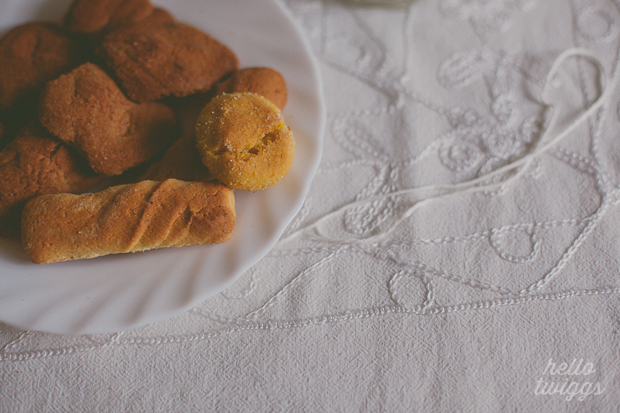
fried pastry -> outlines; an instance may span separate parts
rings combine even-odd
[[[36,100],[38,94],[48,81],[76,67],[83,60],[78,45],[66,35],[61,27],[53,24],[33,23],[27,23],[14,28],[0,39],[0,110],[5,110],[19,105],[19,110],[28,110],[30,106],[36,108]]]
[[[176,20],[172,14],[166,10],[161,8],[156,7],[151,14],[144,19],[139,22],[140,25],[155,25],[175,22]]]
[[[84,192],[100,182],[101,178],[97,177],[76,152],[50,136],[39,124],[32,123],[21,130],[17,137],[0,152],[0,236],[12,236],[19,235],[20,218],[22,207],[27,200],[38,195],[63,192],[78,193]]]
[[[254,191],[261,190],[273,185],[283,178],[293,161],[295,142],[291,131],[284,121],[280,111],[272,102],[261,96],[250,93],[235,93],[217,96],[201,111],[196,124],[196,140],[203,162],[216,179],[233,188]]]
[[[176,180],[167,180],[162,182],[150,181],[112,187],[97,193],[80,195],[62,194],[41,196],[31,200],[25,206],[22,218],[22,242],[27,253],[34,263],[40,264],[94,257],[111,254],[142,251],[151,249],[185,245],[221,243],[229,239],[232,234],[235,218],[233,190],[220,184],[187,182]]]
[[[129,98],[137,102],[143,102],[155,100],[171,95],[181,97],[200,92],[206,92],[220,79],[237,69],[239,60],[230,49],[207,34],[188,24],[174,23],[143,25],[123,27],[108,34],[102,40],[98,53],[111,70]]]
[[[65,18],[65,25],[70,31],[75,33],[94,34],[110,28],[137,23],[148,17],[153,12],[154,7],[149,0],[75,0],[72,4]]]
[[[242,69],[236,72],[219,86],[216,93],[220,95],[224,93],[256,93],[266,98],[276,105],[281,111],[286,106],[288,96],[286,83],[282,75],[277,71],[273,69],[264,67],[252,67]]]
[[[102,69],[91,63],[85,63],[69,73],[49,82],[42,93],[39,108],[39,120],[52,134],[73,147],[83,154],[94,171],[105,176],[118,175],[130,168],[147,161],[166,150],[179,136],[178,127],[174,113],[168,106],[153,102],[137,104],[127,99],[117,85]]]
[[[10,135],[9,128],[9,127],[5,119],[2,115],[4,114],[0,111],[0,150],[1,150],[7,145],[10,140],[9,133]]]
[[[64,25],[73,33],[89,36],[92,40],[97,38],[103,33],[109,32],[120,27],[146,23],[165,23],[174,21],[174,17],[165,10],[153,6],[149,0],[74,0],[65,18]]]
[[[154,164],[150,166],[141,178],[143,180],[149,180],[162,181],[170,178],[187,181],[207,182],[213,180],[213,176],[202,162],[200,155],[196,147],[196,140],[191,136],[187,136],[181,138],[172,145],[166,152],[163,158]]]

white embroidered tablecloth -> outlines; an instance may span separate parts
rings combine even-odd
[[[361,6],[338,0],[285,0],[305,32],[320,63],[328,110],[323,159],[305,204],[276,247],[232,287],[183,315],[134,330],[105,335],[60,336],[0,326],[0,411],[390,411],[484,412],[505,411],[565,411],[620,412],[620,92],[620,0],[416,0],[401,8]]]

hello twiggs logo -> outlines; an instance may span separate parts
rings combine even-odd
[[[596,396],[602,394],[605,390],[599,381],[595,381],[594,373],[597,371],[592,363],[579,359],[575,359],[569,364],[565,362],[559,363],[554,362],[553,359],[549,359],[541,377],[536,382],[536,386],[534,392],[535,395],[556,396],[564,397],[566,401],[576,400],[583,401],[592,396]]]

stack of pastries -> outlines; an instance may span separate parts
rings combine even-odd
[[[293,160],[295,141],[280,112],[287,103],[287,86],[280,72],[264,67],[239,68],[239,60],[230,48],[196,27],[177,21],[170,12],[154,6],[147,0],[73,0],[62,25],[32,21],[14,28],[0,38],[0,237],[21,238],[25,250],[33,262],[41,264],[173,246],[220,243],[231,238],[235,221],[234,189],[256,191],[275,185],[286,174]],[[182,134],[179,110],[192,95],[208,101],[196,122],[195,131]]]

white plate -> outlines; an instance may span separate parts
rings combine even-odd
[[[289,90],[289,99],[284,115],[296,138],[296,151],[293,164],[285,178],[274,187],[255,193],[236,191],[237,221],[233,237],[226,243],[214,246],[196,246],[163,249],[133,254],[114,255],[87,260],[53,264],[37,265],[31,263],[19,243],[0,239],[0,321],[20,328],[59,333],[107,333],[130,329],[179,314],[229,286],[246,270],[262,258],[274,245],[303,202],[320,160],[325,119],[325,110],[318,66],[303,35],[280,0],[155,0],[154,3],[172,12],[179,20],[201,28],[233,49],[239,56],[241,67],[268,66],[280,71],[286,79]],[[22,22],[42,19],[60,21],[72,0],[5,0],[0,3],[0,33]]]

